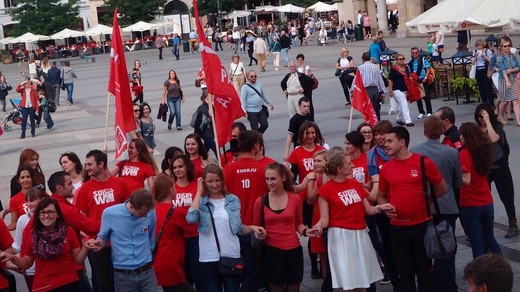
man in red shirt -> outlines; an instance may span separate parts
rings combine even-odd
[[[426,210],[426,203],[422,183],[422,176],[420,164],[420,155],[411,153],[408,149],[410,138],[408,130],[403,127],[393,127],[388,132],[386,136],[385,151],[393,158],[382,166],[379,177],[378,203],[383,204],[389,202],[395,207],[395,212],[386,214],[390,217],[391,231],[391,240],[393,252],[400,278],[400,291],[417,291],[415,276],[421,291],[433,291],[432,266],[432,261],[426,254],[423,241],[429,219]],[[447,192],[446,184],[440,172],[431,159],[425,158],[425,174],[430,184],[434,186],[435,194],[438,198]]]
[[[458,129],[455,125],[455,116],[454,112],[451,108],[447,107],[441,107],[435,112],[435,116],[439,117],[441,119],[444,131],[444,139],[442,140],[442,144],[452,147],[456,149],[460,152],[463,148],[462,142],[460,140],[460,133]]]
[[[120,177],[110,176],[107,166],[107,155],[99,150],[93,150],[86,154],[85,166],[85,170],[91,179],[83,184],[76,194],[76,205],[78,209],[90,219],[100,222],[103,211],[108,207],[125,202],[130,196],[130,191],[128,187]],[[114,291],[114,280],[110,245],[108,245],[97,252],[89,251],[89,257],[93,271],[96,276],[99,291]]]
[[[229,193],[234,194],[240,199],[241,207],[241,218],[244,225],[252,225],[254,217],[254,206],[256,199],[262,195],[267,193],[268,189],[265,180],[265,166],[256,160],[257,153],[261,151],[261,146],[258,132],[246,130],[239,133],[238,138],[238,143],[241,153],[239,159],[233,163],[227,164],[224,168],[224,176],[227,189]],[[260,282],[260,270],[258,264],[253,263],[251,251],[251,238],[249,234],[243,236],[239,236],[240,240],[241,248],[246,266],[245,276],[240,291],[256,291]]]
[[[73,228],[80,243],[83,242],[80,233],[81,230],[87,234],[94,236],[99,232],[100,226],[100,222],[87,217],[75,206],[70,203],[67,199],[72,198],[73,196],[73,187],[71,178],[65,171],[60,171],[52,174],[48,181],[49,190],[52,192],[51,198],[58,202],[64,219],[68,226]],[[78,265],[76,270],[80,279],[82,285],[90,285],[87,274],[86,274],[84,265]]]

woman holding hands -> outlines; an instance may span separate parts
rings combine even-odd
[[[374,249],[370,243],[364,214],[373,215],[385,211],[391,211],[395,208],[390,203],[374,206],[370,204],[369,199],[374,200],[358,181],[349,178],[352,174],[352,163],[350,157],[343,151],[333,151],[330,156],[324,172],[333,178],[323,185],[318,191],[321,218],[312,230],[307,230],[308,234],[320,233],[323,228],[328,227],[328,256],[331,270],[333,289],[351,290],[367,288],[374,282],[383,278]]]
[[[211,164],[205,167],[202,177],[198,179],[198,186],[196,195],[185,219],[191,224],[199,222],[199,268],[201,275],[204,275],[204,280],[197,284],[197,290],[208,292],[221,292],[223,287],[225,292],[232,292],[239,291],[242,276],[221,275],[218,270],[220,257],[240,258],[240,246],[238,234],[245,234],[254,233],[259,238],[264,238],[267,234],[263,227],[243,225],[240,216],[240,202],[237,196],[226,193],[223,171],[216,165]]]

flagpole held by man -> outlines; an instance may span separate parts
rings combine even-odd
[[[136,129],[136,124],[133,115],[133,111],[132,100],[124,51],[118,19],[118,8],[114,9],[110,62],[110,71],[108,85],[106,120],[104,148],[107,152],[107,140],[108,118],[110,99],[110,94],[114,95],[115,99],[115,138],[115,160],[127,150],[127,143],[126,134]]]
[[[202,66],[204,73],[208,92],[213,95],[214,127],[217,152],[225,144],[231,140],[231,126],[235,120],[245,115],[242,110],[239,97],[230,80],[226,70],[222,65],[221,60],[212,48],[207,38],[200,38],[199,49],[202,61]],[[196,0],[193,3],[197,31],[198,35],[205,35],[200,22],[198,6]],[[216,157],[220,157],[219,153]]]
[[[377,125],[378,119],[374,107],[363,84],[363,81],[360,72],[356,70],[356,75],[353,86],[352,99],[352,105],[350,115],[348,128],[348,132],[351,132],[351,128],[353,113],[353,109],[355,109],[362,113],[364,118],[364,121],[369,123],[373,126]]]

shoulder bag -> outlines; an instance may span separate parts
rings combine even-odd
[[[221,253],[219,241],[213,215],[208,202],[207,205],[211,217],[211,221],[216,241],[217,247],[220,257],[218,267],[218,271],[221,275],[226,276],[243,276],[245,269],[245,263],[243,257],[235,258],[227,257],[223,257],[220,255]]]
[[[200,88],[201,86],[201,80],[197,78],[195,80],[195,87]]]
[[[269,112],[268,107],[263,104],[263,101],[262,102],[262,107],[261,105],[262,109],[261,110],[265,113],[267,118],[269,118]],[[262,100],[262,96],[258,91],[258,90],[251,85],[247,83],[244,85],[248,85],[251,88],[259,95]]]
[[[427,256],[433,259],[442,259],[451,256],[455,251],[457,244],[454,233],[449,223],[445,220],[440,221],[439,223],[435,224],[432,217],[427,224],[427,229],[424,238],[424,244]],[[423,188],[426,204],[427,216],[431,218],[430,195],[431,197],[438,215],[442,215],[435,196],[430,193],[426,176],[424,160],[425,160],[425,156],[421,156],[420,162]]]
[[[253,263],[257,265],[260,265],[261,261],[263,248],[264,244],[264,240],[263,239],[259,239],[252,235],[251,238],[251,247],[252,251]],[[268,199],[268,193],[264,194],[266,195],[261,196],[260,215],[260,226],[265,227],[265,213],[264,215],[265,200]]]
[[[155,247],[152,252],[152,262],[155,258],[155,256],[157,252],[158,246],[158,244],[162,236],[163,231],[167,223],[173,214],[173,213],[175,209],[174,205],[172,205],[168,212],[164,222],[163,223],[155,239]]]

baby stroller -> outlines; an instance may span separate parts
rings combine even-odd
[[[7,132],[13,131],[12,130],[12,126],[9,125],[10,121],[11,122],[17,125],[21,124],[22,120],[21,114],[19,110],[18,106],[20,102],[20,99],[11,98],[10,101],[14,109],[6,115],[3,119],[3,129]]]

